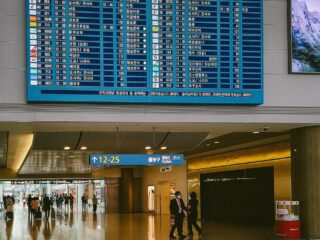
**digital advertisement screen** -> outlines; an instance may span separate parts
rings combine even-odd
[[[26,0],[27,52],[27,81],[29,102],[137,103],[202,104],[250,104],[255,105],[263,103],[263,0],[90,0]]]
[[[320,74],[320,4],[319,0],[291,0],[291,5],[289,17],[291,21],[290,28],[291,35],[290,44],[291,44],[289,64],[289,69],[291,73],[311,73]]]

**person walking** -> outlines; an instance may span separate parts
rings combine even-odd
[[[74,197],[70,192],[69,196],[70,206],[70,210],[73,211],[73,209]]]
[[[96,213],[97,208],[98,200],[94,194],[93,196],[92,202],[93,204],[93,212]]]
[[[171,228],[170,235],[169,234],[170,239],[176,239],[176,237],[174,236],[174,232],[176,228],[178,231],[179,240],[180,239],[182,239],[186,237],[187,236],[183,235],[183,223],[185,215],[184,210],[188,210],[187,209],[182,198],[181,192],[179,191],[178,190],[175,194],[175,198],[170,201],[170,209],[171,217],[175,219]]]
[[[6,201],[6,221],[11,220],[13,220],[13,210],[14,200],[13,196],[7,196]]]
[[[193,233],[192,227],[194,226],[194,227],[197,231],[200,237],[202,231],[200,227],[197,223],[198,215],[198,208],[197,210],[198,205],[198,201],[197,196],[195,192],[191,192],[190,194],[190,198],[188,202],[188,208],[187,206],[188,212],[188,235],[192,237]]]
[[[38,203],[38,197],[33,197],[31,200],[31,205],[30,203],[31,207],[31,212],[34,219],[35,219],[36,212],[38,208],[39,204]]]
[[[45,212],[45,218],[47,218],[48,219],[50,215],[51,203],[51,202],[47,194],[45,194],[43,201],[43,209]]]
[[[64,198],[65,210],[67,210],[69,206],[69,198],[68,194],[64,194]]]
[[[62,206],[62,202],[63,204],[64,199],[61,193],[58,199],[59,203],[59,208],[63,207]]]
[[[54,194],[51,194],[50,196],[51,206],[53,207],[55,199]]]
[[[32,210],[31,205],[32,198],[31,194],[29,194],[27,199],[28,213],[30,217],[32,215],[32,211],[30,210]]]
[[[84,193],[81,198],[82,204],[82,211],[85,211],[86,209],[87,199],[85,193]]]
[[[6,201],[7,197],[6,195],[3,195],[3,203],[5,211],[7,207],[7,205]]]

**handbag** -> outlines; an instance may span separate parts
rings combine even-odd
[[[170,215],[170,224],[171,226],[175,225],[175,216],[174,215]]]

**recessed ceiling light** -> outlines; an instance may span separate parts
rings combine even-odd
[[[254,131],[253,134],[259,134],[261,132],[257,131]]]
[[[62,156],[57,155],[56,158],[60,158]]]
[[[73,155],[68,156],[71,158],[72,158],[76,157]]]
[[[214,144],[219,144],[220,142],[219,141],[215,141]]]
[[[210,143],[207,143],[206,146],[209,147],[210,145]]]
[[[65,145],[64,150],[70,150],[72,148],[70,146],[66,146]]]
[[[163,146],[159,149],[164,150],[168,149],[167,148],[166,146]]]
[[[85,146],[81,146],[80,150],[86,150],[89,149]]]
[[[153,148],[151,146],[147,146],[146,145],[145,150],[151,150]]]

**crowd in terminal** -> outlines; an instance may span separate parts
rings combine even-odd
[[[46,194],[34,196],[30,194],[28,195],[24,194],[22,201],[23,202],[23,206],[27,206],[28,210],[28,214],[30,218],[37,219],[42,219],[42,211],[44,214],[44,218],[48,219],[51,216],[54,220],[55,216],[55,208],[61,210],[62,208],[66,211],[73,211],[74,209],[75,198],[72,193],[68,194],[64,193],[59,194],[55,193],[50,194]],[[16,202],[14,195],[4,195],[0,204],[0,209],[5,210],[6,214],[5,217],[6,221],[13,220],[14,216],[13,212],[14,208],[13,206]],[[88,196],[84,193],[81,198],[82,211],[86,211],[88,204]],[[93,212],[97,212],[98,199],[94,194],[93,196],[92,200]]]

